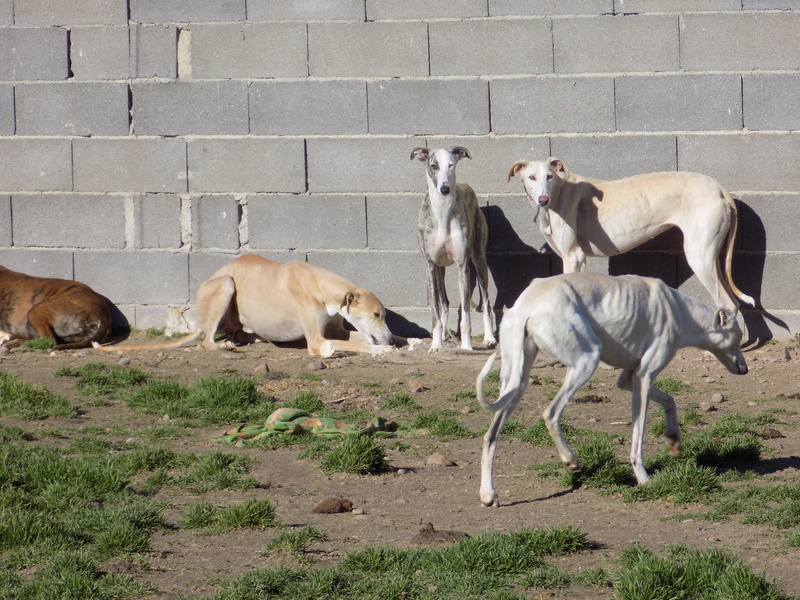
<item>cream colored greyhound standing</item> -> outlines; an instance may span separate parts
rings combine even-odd
[[[551,248],[562,258],[564,274],[585,270],[585,256],[604,257],[617,255],[636,247],[675,225],[682,231],[687,262],[717,304],[738,311],[738,300],[755,307],[754,299],[742,293],[732,281],[731,268],[733,245],[737,227],[737,209],[731,196],[711,177],[691,172],[666,172],[639,175],[612,181],[589,179],[569,172],[563,161],[552,157],[544,161],[517,161],[508,170],[508,180],[517,175],[522,179],[528,199],[536,210],[540,228]],[[724,244],[725,248],[725,278],[721,277],[719,257]]]
[[[200,347],[214,350],[221,346],[215,342],[216,333],[223,333],[250,341],[258,340],[284,342],[306,339],[309,354],[328,356],[337,351],[364,352],[378,352],[395,342],[385,322],[385,308],[372,293],[325,269],[303,262],[280,263],[254,255],[244,255],[221,268],[198,288],[197,307],[199,329],[174,343],[145,346],[94,346],[107,351],[140,349],[177,348],[196,339],[205,332],[206,336]],[[363,336],[364,341],[348,339],[351,334],[342,326],[346,320]]]
[[[740,346],[742,334],[733,311],[725,308],[716,309],[669,287],[660,280],[629,275],[616,277],[592,273],[575,273],[534,280],[505,314],[500,327],[501,381],[500,398],[492,404],[486,402],[483,392],[483,382],[492,367],[496,353],[491,356],[477,378],[477,399],[482,406],[495,414],[483,442],[480,497],[483,504],[492,507],[500,506],[493,484],[492,471],[497,439],[504,424],[516,407],[528,385],[528,374],[540,348],[567,367],[564,383],[542,415],[563,463],[573,472],[581,471],[580,461],[562,436],[560,418],[570,399],[590,378],[601,361],[623,370],[617,381],[618,388],[631,391],[633,433],[631,441],[630,460],[638,483],[649,481],[642,459],[642,446],[649,398],[655,399],[664,410],[666,422],[665,439],[674,457],[682,450],[674,398],[652,385],[656,378],[682,347],[695,347],[709,351],[733,374],[746,374],[747,368]]]
[[[420,208],[418,224],[418,245],[428,265],[428,284],[432,313],[432,339],[430,351],[435,352],[442,348],[448,317],[449,303],[445,287],[445,268],[455,263],[458,267],[461,314],[461,349],[472,350],[471,333],[471,306],[469,282],[471,262],[474,266],[481,300],[484,328],[484,343],[491,348],[495,343],[488,290],[488,268],[485,254],[488,237],[488,227],[484,216],[479,207],[476,194],[470,186],[456,182],[455,170],[458,160],[472,157],[464,147],[454,147],[449,150],[439,149],[432,152],[427,148],[417,147],[410,155],[426,164],[427,191]]]

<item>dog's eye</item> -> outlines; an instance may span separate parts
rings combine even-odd
[[[548,174],[547,179],[548,181],[553,179],[553,175],[552,174]]]
[[[380,314],[379,312],[375,312],[374,315],[375,318],[380,318]]]
[[[535,181],[536,181],[536,176],[534,175],[530,175],[529,178],[530,180]]]
[[[436,163],[432,163],[430,166],[431,169],[434,170],[434,171],[439,169],[439,165]]]

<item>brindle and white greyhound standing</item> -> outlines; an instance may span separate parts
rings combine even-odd
[[[623,370],[617,382],[618,388],[631,391],[633,433],[631,440],[630,461],[638,483],[649,481],[642,459],[642,445],[649,398],[655,400],[664,410],[666,422],[665,438],[672,455],[677,457],[682,449],[675,400],[652,384],[680,348],[695,347],[709,351],[733,374],[746,374],[748,369],[740,347],[742,334],[733,311],[725,308],[716,309],[669,287],[660,280],[629,275],[616,277],[592,273],[573,273],[534,280],[505,314],[500,327],[501,369],[500,399],[490,405],[485,399],[482,386],[497,354],[493,353],[477,378],[477,399],[484,408],[494,413],[494,418],[484,438],[482,458],[480,498],[485,506],[495,507],[500,504],[492,480],[492,470],[497,440],[501,429],[516,407],[528,385],[528,374],[540,348],[567,367],[563,385],[542,415],[563,463],[573,472],[581,471],[580,461],[563,437],[559,422],[562,414],[572,396],[590,379],[600,361]]]
[[[427,148],[418,147],[413,150],[410,157],[425,162],[428,192],[424,196],[419,213],[418,230],[418,245],[428,265],[428,283],[432,312],[432,339],[430,351],[435,352],[442,348],[448,318],[449,304],[445,287],[445,266],[458,264],[461,313],[461,349],[472,350],[471,336],[470,260],[475,267],[484,325],[484,343],[490,347],[496,344],[492,323],[491,310],[488,294],[488,269],[485,252],[488,236],[488,227],[484,216],[479,207],[476,194],[470,186],[456,182],[455,170],[458,160],[472,157],[466,148],[458,146],[449,150],[439,149],[432,152]]]

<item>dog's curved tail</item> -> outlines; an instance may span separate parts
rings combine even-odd
[[[727,237],[724,264],[726,282],[732,293],[744,303],[752,307],[756,306],[755,300],[750,296],[743,293],[735,284],[732,277],[732,263],[733,247],[738,225],[738,211],[735,202],[728,192],[724,189],[720,188],[725,200],[730,204],[732,217]]]
[[[117,345],[105,346],[101,345],[96,342],[92,342],[92,345],[95,350],[106,352],[110,352],[136,350],[146,350],[169,349],[179,348],[198,339],[203,333],[202,329],[198,329],[193,332],[177,340],[161,344],[143,345]]]

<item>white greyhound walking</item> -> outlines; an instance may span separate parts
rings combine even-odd
[[[740,346],[742,334],[734,312],[725,308],[716,309],[669,287],[660,280],[629,275],[616,277],[591,273],[576,273],[534,280],[506,313],[500,326],[501,386],[499,399],[491,404],[485,400],[482,385],[495,360],[496,351],[489,359],[477,378],[477,398],[482,407],[496,414],[483,440],[480,497],[483,504],[492,507],[500,506],[493,484],[492,471],[497,439],[504,424],[516,407],[528,385],[528,374],[540,348],[567,367],[564,383],[542,415],[563,463],[574,473],[581,470],[579,459],[566,442],[560,429],[560,418],[570,399],[589,380],[601,361],[623,370],[617,381],[618,388],[632,391],[632,432],[630,460],[638,484],[646,482],[649,478],[642,461],[642,446],[649,397],[653,399],[664,409],[666,424],[665,438],[673,457],[681,452],[680,434],[674,398],[653,386],[654,380],[682,347],[695,347],[709,351],[733,374],[746,374],[747,368]]]

